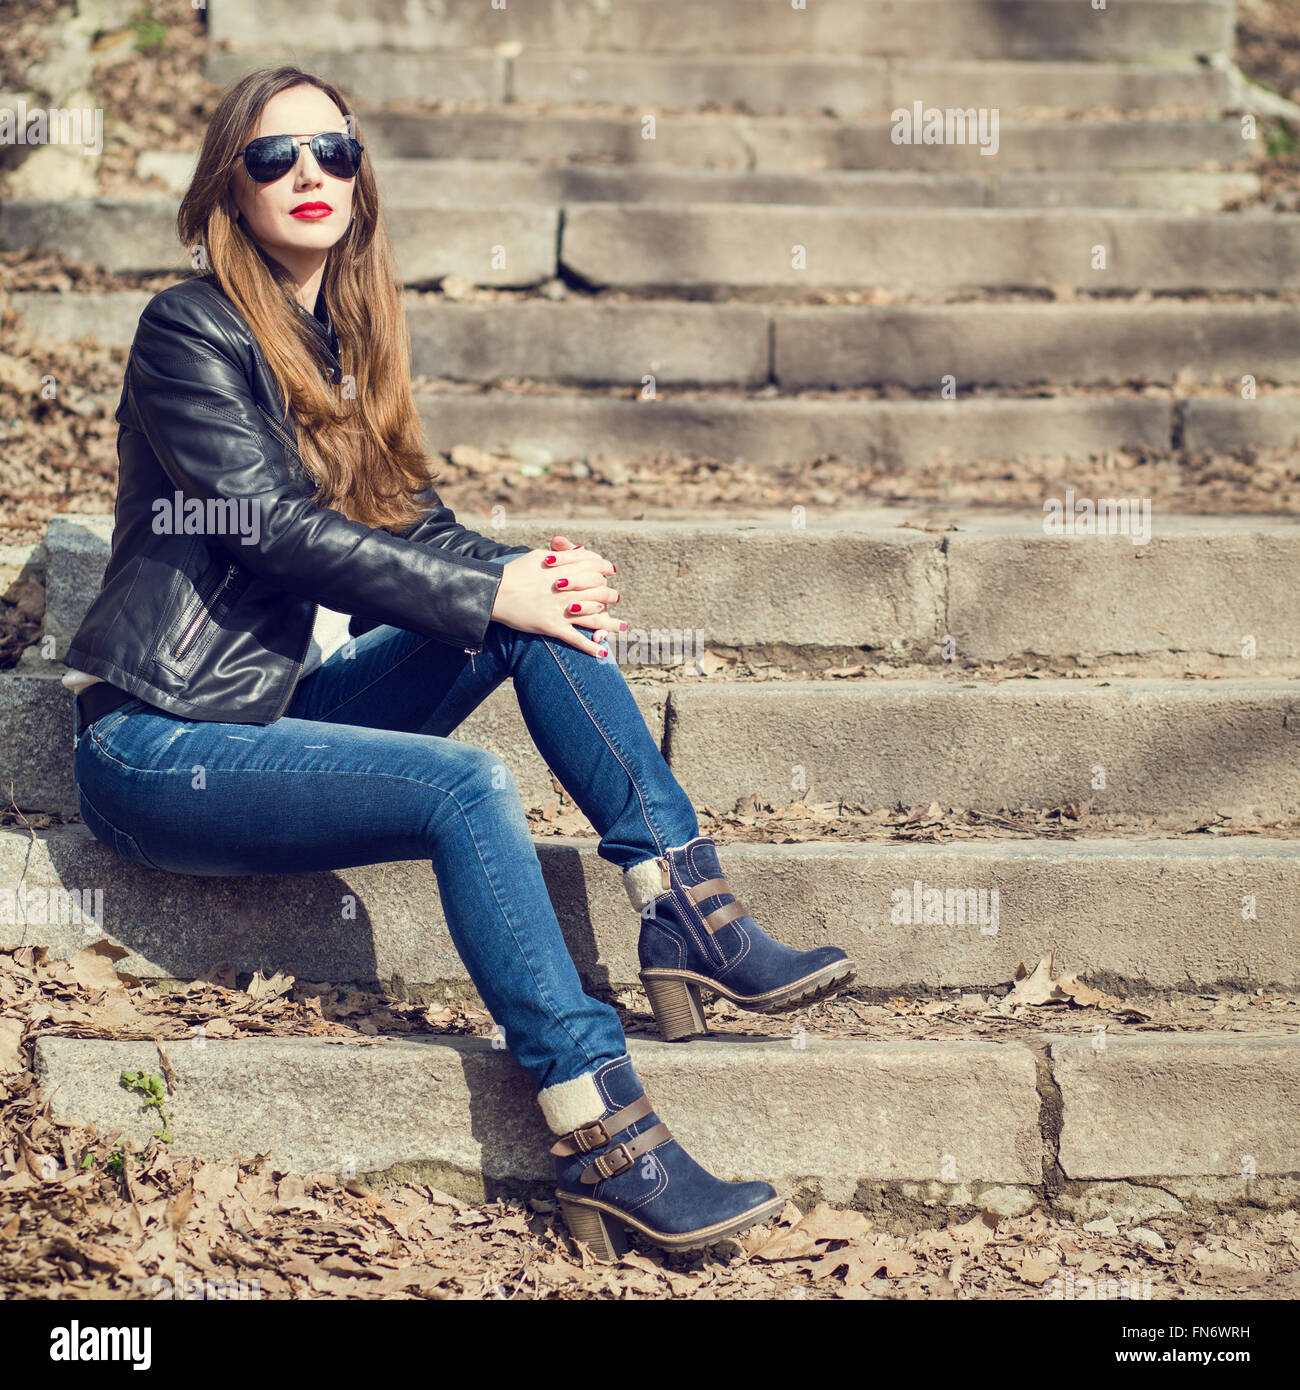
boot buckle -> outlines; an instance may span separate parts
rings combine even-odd
[[[600,1119],[589,1125],[580,1127],[571,1132],[571,1137],[577,1150],[584,1153],[602,1147],[609,1142],[611,1137],[604,1124]]]
[[[634,1159],[626,1143],[621,1142],[602,1154],[598,1155],[591,1166],[603,1179],[615,1176],[625,1171],[633,1165]],[[617,1161],[616,1156],[621,1154],[621,1160],[616,1167],[611,1165]]]

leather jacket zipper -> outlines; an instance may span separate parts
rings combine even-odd
[[[481,653],[482,648],[471,648],[467,647],[463,650],[471,656],[471,667],[472,671],[475,671],[474,662],[474,655]]]
[[[201,629],[209,618],[219,596],[235,576],[238,571],[238,565],[232,562],[221,581],[201,603],[199,610],[183,634],[178,645],[173,652],[173,658],[178,659],[186,652]]]

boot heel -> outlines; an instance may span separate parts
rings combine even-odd
[[[693,982],[675,978],[647,977],[643,972],[640,977],[649,999],[656,1021],[664,1040],[671,1041],[704,1035],[708,1033],[700,987]]]
[[[557,1194],[562,1215],[571,1236],[587,1245],[597,1259],[604,1261],[618,1260],[628,1249],[628,1241],[621,1225],[597,1209],[567,1201],[562,1195]]]

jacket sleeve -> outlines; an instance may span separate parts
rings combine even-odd
[[[491,560],[501,556],[526,554],[533,548],[524,544],[510,545],[495,541],[456,522],[453,511],[442,502],[435,488],[431,485],[415,497],[417,502],[431,509],[403,534],[405,538],[423,544],[433,545],[452,552]]]
[[[243,361],[246,352],[210,305],[163,292],[152,300],[141,317],[128,364],[127,389],[133,424],[144,433],[166,476],[185,500],[245,502],[256,510],[256,538],[251,544],[238,532],[213,533],[211,539],[241,565],[276,586],[342,612],[356,613],[463,647],[481,647],[501,580],[501,567],[482,557],[408,539],[352,520],[339,511],[315,503],[289,471],[291,445],[255,400]]]

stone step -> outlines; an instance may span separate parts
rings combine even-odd
[[[548,165],[500,159],[376,159],[375,171],[386,206],[492,202],[497,205],[581,202],[680,203],[721,202],[888,208],[916,206],[1105,207],[1212,213],[1232,201],[1251,198],[1259,191],[1259,176],[1250,172],[1140,171],[1002,173],[977,169],[969,173],[887,172],[736,172],[635,165]],[[159,177],[176,196],[183,195],[193,173],[194,155],[153,151],[138,157],[138,177]]]
[[[923,143],[922,133],[888,119],[854,121],[801,117],[739,117],[725,114],[660,117],[649,134],[642,115],[521,111],[508,107],[439,113],[375,111],[360,119],[362,141],[375,160],[422,158],[560,162],[606,161],[632,169],[705,169],[763,174],[861,170],[891,171],[902,174],[958,172],[984,177],[1028,171],[1089,173],[1229,166],[1263,156],[1262,137],[1246,141],[1240,117],[1041,120],[1002,120],[981,128],[957,126],[939,143]],[[403,180],[399,175],[389,196],[401,196]]]
[[[835,1202],[977,1206],[1011,1214],[1060,1201],[1067,1209],[1114,1204],[1117,1181],[1142,1180],[1143,1215],[1168,1214],[1188,1205],[1294,1201],[1300,1037],[1236,1036],[1205,1032],[1082,1038],[1051,1034],[1028,1041],[871,1041],[777,1037],[670,1044],[633,1038],[628,1051],[656,1110],[695,1159],[723,1179],[763,1179]],[[386,1038],[351,1047],[332,1040],[293,1037],[164,1043],[175,1085],[167,1104],[173,1151],[221,1161],[265,1155],[278,1171],[395,1178],[415,1173],[463,1197],[486,1196],[505,1182],[554,1186],[550,1143],[531,1080],[510,1055],[484,1038]],[[35,1043],[35,1069],[55,1123],[81,1122],[142,1148],[157,1127],[156,1117],[119,1083],[124,1070],[162,1071],[156,1043],[45,1036]],[[887,1194],[862,1190],[861,1183],[889,1184]],[[376,1097],[383,1097],[382,1123],[376,1123]]]
[[[1047,534],[1043,515],[991,520],[958,505],[919,525],[909,508],[812,515],[795,531],[788,510],[722,523],[701,518],[666,521],[591,520],[580,523],[588,545],[617,559],[629,585],[623,608],[640,607],[641,628],[657,618],[648,595],[660,594],[681,631],[704,630],[706,644],[727,648],[852,646],[923,660],[986,663],[1041,657],[1089,663],[1118,656],[1236,659],[1248,673],[1243,644],[1253,636],[1256,662],[1300,662],[1300,634],[1294,630],[1294,576],[1300,569],[1300,523],[1282,518],[1218,518],[1152,513],[1148,539],[1141,543],[1141,514],[1128,534]],[[110,552],[111,515],[66,513],[51,519],[40,561],[47,602],[42,632],[62,656],[99,589]],[[495,535],[507,543],[549,548],[549,537],[573,523],[529,517]],[[808,550],[807,573],[823,577],[824,588],[796,590],[781,580],[793,536]],[[24,670],[49,674],[50,661],[37,649]],[[851,590],[854,602],[847,608],[834,597]]]
[[[887,115],[918,100],[939,107],[997,107],[1003,111],[1183,110],[1217,112],[1229,109],[1232,98],[1226,70],[1203,63],[1176,67],[1127,61],[1078,62],[884,58],[812,57],[790,54],[577,52],[536,48],[461,49],[451,52],[350,48],[342,51],[258,45],[254,51],[216,49],[204,54],[203,73],[209,80],[226,86],[256,68],[291,61],[337,84],[361,104],[459,102],[569,105],[578,102],[637,110],[686,111],[734,105],[755,114],[831,113],[843,116]]]
[[[565,207],[390,207],[386,215],[406,284],[417,285],[455,274],[481,285],[534,287],[563,273],[593,289],[765,294],[878,288],[921,293],[973,289],[1280,291],[1300,288],[1300,215],[1266,213],[1219,215],[1080,209],[917,208],[905,211],[747,204],[638,205],[578,203]],[[175,202],[169,198],[103,198],[58,200],[12,199],[0,207],[0,251],[58,247],[65,256],[115,272],[181,271],[187,259],[174,242]],[[495,245],[508,249],[499,261],[484,252]]]
[[[1221,816],[1265,822],[1300,818],[1300,685],[1288,678],[1227,679],[1199,682],[1138,677],[1117,681],[1018,678],[984,683],[955,672],[950,679],[710,681],[644,688],[637,696],[669,763],[696,803],[731,808],[744,796],[780,806],[795,800],[863,802],[875,807],[939,804],[964,808],[1053,808],[1073,803],[1097,813],[1169,815],[1193,820]],[[54,676],[0,675],[0,782],[23,810],[78,811],[72,779],[72,697]],[[543,764],[526,734],[514,700],[501,688],[456,731],[457,736],[495,753],[515,772],[526,800],[534,805]]]
[[[752,5],[752,0],[718,0],[703,9],[693,0],[659,0],[653,5],[592,0],[543,0],[506,9],[483,6],[436,6],[436,20],[404,0],[379,0],[361,9],[349,0],[327,0],[313,7],[309,33],[304,33],[301,10],[289,0],[208,0],[208,36],[213,42],[263,51],[264,45],[296,46],[308,38],[314,50],[398,49],[413,52],[503,48],[507,52],[557,49],[572,53],[683,54],[719,53],[846,57],[899,57],[1016,60],[1073,59],[1181,63],[1232,50],[1234,7],[1230,0],[1129,0],[1102,10],[1070,0],[828,0],[802,8]]]
[[[387,227],[401,254],[401,273],[414,284],[454,273],[468,276],[481,283],[533,285],[552,279],[556,275],[560,209],[553,207],[477,207],[430,209],[386,209]],[[0,251],[58,248],[64,256],[117,273],[169,271],[181,275],[191,272],[190,256],[176,243],[175,224],[178,200],[162,197],[65,199],[10,199],[0,204]],[[506,263],[496,268],[484,250],[500,243],[510,248]]]
[[[1122,993],[1212,988],[1300,988],[1300,964],[1295,945],[1300,913],[1300,840],[1240,836],[1126,839],[984,839],[938,844],[834,839],[793,844],[720,843],[723,867],[736,895],[772,935],[797,950],[839,944],[857,961],[856,987],[876,995],[919,988],[985,990],[1007,985],[1021,961],[1031,966],[1048,952],[1094,985]],[[117,968],[150,982],[193,980],[224,959],[242,980],[257,970],[427,1000],[475,993],[449,935],[429,861],[407,860],[294,876],[292,894],[279,876],[204,877],[161,873],[120,856],[78,824],[40,831],[0,830],[0,946],[39,946],[63,960],[104,937],[128,951]],[[540,836],[534,840],[551,901],[585,986],[597,992],[638,986],[637,925],[616,867],[598,856],[593,836]],[[359,917],[340,926],[343,902],[356,903]]]
[[[888,386],[935,390],[950,374],[958,387],[1121,386],[1132,383],[1240,385],[1241,378],[1300,385],[1300,303],[1267,299],[1224,303],[1167,300],[804,306],[642,299],[631,302],[536,297],[471,303],[409,291],[404,298],[414,374],[482,384],[514,378],[574,386],[626,385],[652,373],[658,386],[847,390]],[[123,290],[68,293],[12,291],[8,303],[34,328],[64,340],[91,335],[103,346],[128,347],[150,294]],[[1194,425],[1204,405],[1265,411],[1287,397],[1184,403]]]
[[[1288,679],[1181,682],[1136,677],[1117,684],[1082,680],[1006,680],[994,685],[930,681],[710,683],[673,688],[667,717],[671,762],[683,783],[706,804],[732,806],[745,795],[776,805],[791,798],[792,778],[817,801],[852,800],[878,805],[1029,806],[1044,808],[1076,802],[1100,811],[1290,819],[1300,814],[1300,685]]]
[[[1039,460],[1057,464],[1121,450],[1167,456],[1176,449],[1179,402],[1150,395],[1068,395],[1026,398],[985,396],[956,400],[824,400],[702,395],[692,399],[659,398],[653,402],[564,391],[543,395],[497,392],[420,391],[415,394],[428,448],[445,453],[460,444],[551,460],[583,459],[599,469],[602,460],[646,460],[657,456],[711,458],[764,468],[806,464],[831,454],[886,472],[904,472],[936,464]],[[1200,448],[1198,431],[1183,436],[1182,448]]]
[[[1267,213],[1199,216],[1116,210],[915,209],[906,212],[758,206],[653,208],[581,203],[565,209],[561,264],[587,287],[639,291],[644,289],[806,291],[815,287],[923,291],[1007,287],[1095,290],[1286,290],[1300,287],[1300,217]]]

